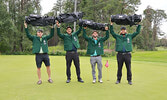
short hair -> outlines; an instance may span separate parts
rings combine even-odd
[[[38,29],[37,32],[39,32],[43,33],[43,30],[42,29]]]
[[[92,35],[95,31],[98,35],[98,32],[95,30],[93,30]]]
[[[66,29],[67,31],[68,28],[73,29],[69,26],[67,26]]]

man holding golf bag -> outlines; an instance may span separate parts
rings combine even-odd
[[[102,78],[102,59],[101,55],[104,53],[103,49],[104,51],[103,46],[103,42],[107,40],[109,37],[109,33],[107,25],[105,28],[106,32],[106,36],[104,37],[99,37],[97,31],[93,31],[92,36],[93,37],[88,37],[86,34],[86,28],[88,27],[84,27],[83,32],[83,36],[88,43],[87,51],[87,55],[88,53],[91,57],[90,58],[90,62],[92,67],[92,71],[93,81],[91,82],[96,83],[96,73],[95,69],[96,65],[97,62],[98,74],[98,82],[103,83]]]
[[[30,41],[31,40],[33,43],[33,52],[36,56],[36,61],[37,71],[38,79],[39,79],[37,83],[38,85],[42,84],[41,75],[41,68],[42,62],[44,62],[47,69],[48,77],[49,78],[48,81],[49,83],[53,83],[52,79],[51,78],[50,62],[50,60],[48,54],[48,40],[54,36],[54,28],[55,27],[51,26],[51,30],[49,35],[43,35],[43,30],[39,29],[38,31],[37,29],[37,33],[36,35],[32,35],[29,33],[28,26],[26,22],[24,22],[25,30],[26,34]]]
[[[78,82],[84,83],[85,82],[81,79],[80,74],[80,65],[79,56],[77,52],[77,50],[80,46],[78,39],[78,35],[81,33],[82,27],[80,27],[78,31],[74,32],[72,32],[72,29],[69,25],[66,29],[66,34],[62,34],[60,31],[60,25],[58,21],[56,22],[57,28],[57,32],[58,36],[64,40],[64,49],[66,52],[66,71],[67,79],[66,83],[70,83],[71,79],[71,64],[73,60],[74,62],[74,66],[75,64],[76,71]]]
[[[136,30],[137,31],[132,34],[128,34],[125,27],[121,27],[121,29],[120,34],[116,34],[113,29],[113,24],[111,21],[110,31],[111,35],[116,39],[116,51],[118,52],[117,55],[118,70],[117,71],[117,79],[116,84],[119,84],[121,82],[122,72],[123,63],[125,62],[126,67],[127,71],[127,76],[128,84],[132,85],[132,80],[131,65],[131,59],[132,43],[132,39],[138,35],[140,33],[141,25],[138,24],[138,25]]]

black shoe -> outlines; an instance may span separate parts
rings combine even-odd
[[[49,83],[53,83],[53,80],[51,79],[48,80]]]
[[[119,84],[120,82],[118,79],[115,84]]]
[[[40,79],[37,83],[38,85],[42,84],[42,81]]]
[[[66,82],[66,83],[70,83],[70,79],[69,78]]]
[[[132,85],[132,81],[128,81],[128,84],[131,85]]]
[[[77,81],[83,83],[85,82],[81,79],[79,80]]]

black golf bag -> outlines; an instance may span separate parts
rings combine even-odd
[[[74,22],[80,19],[82,19],[83,15],[83,13],[81,12],[75,12],[77,13],[73,13],[61,14],[55,18],[57,19],[56,20],[60,22],[58,23],[69,23]]]
[[[131,26],[136,25],[137,22],[141,22],[142,18],[142,16],[141,15],[137,15],[135,14],[132,16],[125,15],[121,15],[117,14],[119,15],[111,15],[111,21],[114,22],[119,25],[130,25]]]
[[[54,25],[55,23],[55,17],[49,16],[45,16],[41,17],[40,15],[30,14],[29,16],[25,16],[25,20],[27,24],[30,24],[34,26],[41,26]]]
[[[98,23],[94,22],[91,20],[79,20],[79,26],[87,27],[95,30],[100,30],[105,31],[105,27],[109,25],[106,23]]]

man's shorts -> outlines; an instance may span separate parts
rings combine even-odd
[[[47,53],[43,53],[45,54],[36,54],[36,62],[37,68],[41,68],[42,62],[44,62],[45,66],[50,66],[50,62],[49,57]]]

